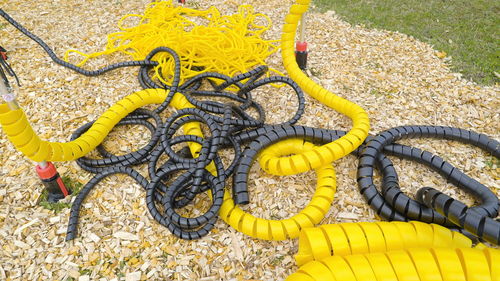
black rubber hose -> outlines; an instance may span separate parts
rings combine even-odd
[[[470,236],[471,235],[462,229],[456,229],[456,225],[430,209],[409,198],[399,189],[399,182],[397,173],[393,166],[392,161],[381,152],[372,154],[373,146],[372,142],[381,143],[376,137],[368,137],[363,145],[352,153],[366,156],[367,149],[370,159],[374,159],[373,165],[367,166],[365,160],[360,160],[361,182],[366,183],[366,178],[369,172],[373,173],[374,168],[378,169],[382,175],[383,195],[380,194],[373,183],[361,191],[368,203],[384,207],[375,209],[378,215],[389,220],[395,220],[406,221],[410,219],[403,214],[414,213],[421,220],[431,220],[449,227]],[[233,198],[239,204],[245,204],[249,202],[247,186],[249,171],[258,154],[266,147],[279,141],[290,138],[299,138],[312,142],[321,144],[333,141],[346,133],[342,131],[335,131],[299,126],[265,126],[254,131],[241,133],[235,136],[238,141],[254,139],[244,151],[239,164],[233,176]],[[453,184],[482,200],[483,204],[473,208],[477,214],[494,217],[498,210],[498,198],[485,186],[472,179],[457,169],[448,164],[435,165],[440,158],[428,152],[415,148],[398,144],[391,143],[383,146],[383,152],[396,156],[406,158],[426,165],[431,167],[442,175]],[[470,131],[462,130],[453,130],[457,132],[461,132],[463,136],[472,136],[483,141],[479,146],[494,154],[498,154],[498,145],[495,145],[495,141]],[[392,206],[393,201],[402,204],[396,209]],[[477,145],[477,142],[468,138],[461,139]],[[428,131],[433,129],[427,126],[422,126]],[[419,126],[414,126],[413,129],[420,130]],[[403,202],[402,198],[409,199]]]
[[[123,67],[140,66],[155,66],[159,63],[150,60],[134,61],[121,62],[116,64],[113,64],[97,70],[91,71],[84,69],[73,64],[67,62],[58,58],[51,48],[40,38],[29,31],[16,21],[12,18],[2,9],[0,9],[0,15],[18,30],[41,46],[44,50],[54,62],[60,65],[75,71],[83,75],[88,76],[98,76],[112,70]]]
[[[439,191],[429,187],[423,187],[417,193],[417,199],[430,208],[435,210],[447,218],[455,224],[480,238],[496,245],[500,245],[500,222],[484,215],[467,206],[461,202]]]
[[[92,189],[101,181],[105,178],[111,175],[118,174],[124,174],[128,175],[132,178],[141,186],[146,189],[149,182],[136,171],[129,167],[122,167],[110,167],[106,169],[101,171],[90,180],[80,191],[72,204],[71,209],[68,225],[66,237],[66,241],[72,240],[76,238],[77,232],[77,227],[79,219],[79,215],[80,209],[85,199]]]
[[[400,139],[406,138],[429,137],[461,141],[475,145],[491,153],[496,157],[500,155],[499,143],[485,135],[466,130],[448,127],[420,126],[408,126],[394,128],[383,132],[370,140],[363,149],[360,157],[358,169],[358,182],[359,190],[370,205],[380,216],[390,220],[418,220],[430,223],[436,223],[448,226],[454,225],[440,214],[410,198],[400,191],[396,177],[382,181],[382,194],[380,194],[373,182],[373,172],[377,159],[381,157],[382,151],[388,145]],[[400,146],[389,148],[388,152],[395,152],[394,148],[400,149],[399,153],[405,156],[415,158],[431,166],[445,176],[452,183],[460,182],[459,187],[481,200],[482,204],[473,208],[484,215],[497,216],[499,205],[499,199],[488,189],[474,181],[467,180],[460,171],[442,160],[442,159],[427,152],[410,148],[403,151]],[[382,171],[386,171],[395,174],[394,168],[387,164],[382,167]]]
[[[298,108],[294,116],[283,124],[295,123],[302,115],[305,101],[301,90],[293,81],[276,77],[259,79],[264,68],[260,67],[249,74],[244,74],[233,78],[227,77],[222,84],[209,83],[213,89],[209,90],[193,89],[199,85],[206,85],[205,81],[218,75],[212,74],[199,75],[204,79],[196,77],[188,81],[189,85],[171,85],[169,89],[190,89],[190,93],[184,94],[197,108],[188,108],[180,110],[173,114],[163,123],[156,110],[139,109],[122,120],[118,125],[127,125],[134,124],[143,125],[151,131],[151,141],[144,147],[131,153],[120,156],[111,154],[102,147],[96,148],[103,158],[99,159],[80,158],[77,162],[81,167],[91,172],[97,173],[95,179],[91,181],[85,190],[89,190],[103,178],[123,168],[147,162],[151,182],[146,184],[148,209],[155,220],[169,229],[173,234],[185,239],[195,239],[206,235],[214,225],[223,199],[225,181],[238,166],[241,155],[241,145],[266,132],[259,129],[264,125],[264,111],[261,105],[252,100],[251,91],[266,84],[282,82],[291,86],[298,98]],[[211,205],[205,213],[194,218],[181,216],[177,209],[188,206],[199,194],[209,190],[212,195]],[[191,135],[176,135],[182,126],[191,122],[198,122],[207,126],[208,134],[203,138]],[[221,149],[230,147],[235,152],[229,167],[224,167],[218,154]],[[199,96],[228,98],[228,103],[212,101],[200,101],[194,98]],[[199,143],[202,150],[195,152],[196,158],[191,157],[187,146],[189,142]],[[80,128],[73,134],[72,139],[76,138],[85,132],[93,123],[88,123]],[[232,85],[244,90],[236,93],[217,91]],[[217,176],[211,175],[205,167],[213,161],[217,170]],[[251,108],[257,109],[259,117],[253,118],[245,111]],[[165,153],[169,158],[165,163],[159,164],[159,160]],[[78,199],[79,206],[88,192],[84,192]],[[171,178],[181,170],[186,170],[179,177]],[[73,230],[78,220],[73,218],[71,222]],[[174,146],[184,146],[179,151],[175,151]],[[67,239],[75,238],[75,234],[70,234]],[[143,178],[134,178],[139,182],[143,182]],[[180,63],[174,54],[175,63]],[[170,103],[169,97],[163,105]],[[240,81],[247,78],[245,83]],[[166,48],[159,51],[168,51]],[[127,173],[132,176],[132,171]]]

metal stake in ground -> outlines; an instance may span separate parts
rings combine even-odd
[[[47,200],[52,203],[60,200],[72,193],[64,184],[54,165],[50,162],[42,161],[36,165],[36,171],[47,191]],[[4,65],[9,65],[5,62],[6,56],[2,54],[0,58],[1,61],[0,68],[1,75],[0,80],[0,94],[8,106],[10,110],[19,110],[20,108],[7,78],[6,74],[18,78],[10,66],[8,68]],[[3,70],[2,65],[5,69]]]
[[[306,13],[304,13],[301,18],[300,24],[300,28],[299,39],[296,43],[296,52],[295,50],[296,60],[298,65],[301,70],[305,70],[307,67],[307,60],[308,54],[307,47],[307,43],[305,40],[306,17]]]

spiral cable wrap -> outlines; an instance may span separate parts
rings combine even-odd
[[[479,134],[472,131],[450,127],[434,126],[403,126],[387,130],[370,139],[360,153],[357,177],[359,190],[367,202],[378,215],[385,219],[402,221],[417,220],[429,223],[435,223],[450,227],[464,228],[463,221],[458,224],[456,218],[462,215],[456,212],[459,208],[462,213],[466,211],[457,205],[452,214],[448,212],[451,202],[441,197],[444,201],[439,201],[439,207],[433,203],[434,199],[425,200],[426,206],[410,198],[400,190],[397,174],[391,162],[382,153],[392,154],[409,159],[413,159],[430,167],[439,172],[449,182],[457,186],[480,200],[481,204],[470,208],[471,214],[482,219],[473,224],[469,224],[465,230],[498,245],[500,237],[497,222],[486,218],[494,218],[498,215],[499,199],[489,188],[470,178],[441,158],[430,153],[416,148],[393,144],[397,140],[408,138],[430,137],[435,138],[459,141],[476,146],[490,153],[495,157],[500,157],[500,143],[483,134]],[[373,181],[375,167],[382,171],[382,194],[378,191]],[[488,228],[477,223],[488,220]],[[425,198],[434,198],[426,196]],[[445,200],[446,206],[443,205]]]
[[[469,280],[494,281],[499,280],[500,272],[500,250],[487,248],[482,243],[472,247],[471,240],[459,233],[451,231],[439,225],[416,222],[364,222],[362,223],[342,223],[302,229],[299,241],[299,249],[296,260],[300,268],[285,280],[290,281],[294,280],[309,281],[325,281],[340,280],[344,281],[371,280],[423,280],[427,281],[446,280]]]

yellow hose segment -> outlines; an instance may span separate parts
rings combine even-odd
[[[252,237],[268,240],[279,240],[290,239],[298,237],[302,228],[313,226],[319,223],[324,217],[328,211],[334,198],[336,183],[334,169],[330,164],[315,169],[318,178],[316,190],[309,204],[301,211],[297,214],[287,219],[281,220],[268,220],[254,217],[254,216],[245,212],[235,205],[233,200],[230,196],[226,196],[219,214],[221,218],[235,229]],[[291,139],[274,144],[268,148],[274,150],[282,151],[289,154],[294,153],[301,153],[309,151],[316,148],[313,144],[297,139]]]
[[[462,234],[448,229],[439,225],[414,221],[410,222],[374,222],[346,223],[323,225],[316,227],[303,229],[299,237],[299,247],[297,255],[295,257],[297,265],[302,265],[313,260],[321,260],[332,255],[343,256],[354,254],[375,253],[382,253],[387,251],[400,250],[410,248],[470,248],[472,245],[472,241]]]
[[[500,250],[487,248],[482,244],[471,249],[472,241],[463,235],[438,225],[415,222],[366,222],[362,223],[347,223],[335,224],[303,229],[300,235],[298,252],[295,257],[299,268],[296,273],[289,276],[287,280],[312,280],[316,281],[337,280],[367,281],[376,280],[427,280],[431,281],[440,280],[444,281],[453,280],[492,280],[496,281],[500,280]]]
[[[398,281],[408,280],[437,281],[452,281],[467,280],[496,281],[500,280],[498,273],[500,250],[487,248],[487,249],[456,248],[452,249],[442,248],[411,248],[398,251],[391,251],[383,253],[370,253],[342,256],[331,256],[319,261],[312,261],[299,268],[296,273],[289,276],[286,280],[299,280],[330,281],[334,280],[351,281],[393,280]]]
[[[306,76],[298,66],[295,59],[294,46],[297,26],[299,21],[310,5],[311,0],[297,0],[295,4],[291,7],[288,15],[286,16],[281,39],[281,48],[284,65],[290,77],[307,93],[325,105],[347,116],[352,119],[353,125],[352,129],[343,137],[333,142],[302,153],[290,156],[286,156],[278,151],[274,154],[266,150],[268,157],[262,158],[260,160],[261,167],[268,173],[278,175],[287,175],[300,173],[311,169],[315,169],[345,156],[357,148],[364,140],[367,136],[370,128],[367,114],[361,107],[330,92],[319,85]]]
[[[42,141],[39,136],[35,133],[22,109],[10,110],[6,104],[0,104],[0,123],[9,139],[19,151],[32,160],[37,162],[46,161],[68,161],[75,160],[85,155],[99,145],[109,133],[116,124],[128,114],[139,108],[149,104],[158,104],[164,101],[168,93],[167,91],[160,89],[148,89],[139,91],[124,98],[116,103],[97,119],[87,132],[75,140],[65,143]],[[183,95],[176,93],[171,103],[172,106],[179,108],[192,106]]]
[[[218,72],[232,77],[237,73],[243,73],[258,65],[264,65],[267,57],[277,51],[277,40],[265,40],[261,37],[272,26],[272,22],[265,14],[255,13],[252,5],[243,5],[239,7],[238,12],[232,15],[221,15],[218,9],[213,6],[203,11],[174,4],[170,1],[154,1],[146,6],[144,14],[131,14],[123,16],[117,24],[120,31],[108,35],[108,42],[104,51],[88,54],[73,50],[68,50],[64,57],[67,62],[70,54],[74,53],[85,57],[77,66],[82,66],[90,59],[119,52],[132,56],[136,60],[144,60],[149,53],[157,47],[166,46],[173,49],[180,57],[182,62],[181,71],[181,83],[203,72]],[[154,56],[153,60],[159,63],[152,78],[158,79],[164,83],[170,85],[173,79],[174,63],[166,53],[160,53]]]

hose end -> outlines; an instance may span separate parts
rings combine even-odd
[[[36,171],[38,175],[45,187],[47,191],[47,201],[51,203],[57,202],[62,199],[71,194],[71,190],[66,187],[61,178],[54,165],[50,162],[46,162],[45,165],[38,164],[36,167]]]

